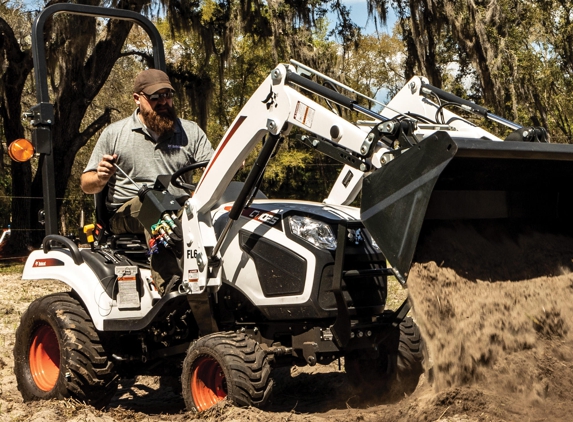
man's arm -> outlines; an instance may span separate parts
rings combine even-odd
[[[93,171],[88,171],[82,174],[80,181],[81,189],[87,194],[95,194],[101,192],[113,174],[115,173],[116,169],[113,164],[113,162],[117,157],[116,153],[113,155],[104,155],[98,165],[97,169]]]

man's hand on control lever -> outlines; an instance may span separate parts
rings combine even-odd
[[[107,155],[103,155],[102,160],[98,164],[98,168],[97,166],[96,172],[98,179],[106,183],[108,182],[112,175],[116,172],[116,168],[113,164],[117,158],[117,154],[109,155],[105,154]]]
[[[80,186],[83,191],[88,194],[96,194],[102,191],[116,170],[116,168],[113,163],[117,158],[117,154],[107,155],[108,154],[102,156],[101,160],[97,165],[96,169],[83,173],[80,179]]]

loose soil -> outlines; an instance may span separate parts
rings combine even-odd
[[[571,420],[573,413],[573,279],[571,272],[573,253],[573,238],[541,231],[534,227],[507,227],[500,224],[474,225],[455,223],[444,223],[426,229],[422,236],[408,282],[410,298],[430,356],[433,401],[454,408],[459,401],[469,415],[503,420],[552,421]]]
[[[569,274],[573,256],[573,243],[569,238],[532,232],[524,236],[498,230],[488,231],[475,227],[450,225],[433,228],[423,237],[408,279],[410,296],[414,307],[413,316],[421,328],[428,348],[428,370],[412,395],[394,403],[385,402],[384,398],[368,403],[361,402],[337,362],[327,366],[283,368],[272,372],[276,383],[271,404],[266,410],[237,408],[226,403],[201,414],[187,412],[177,390],[177,377],[140,376],[134,379],[124,379],[108,410],[100,411],[72,400],[24,403],[17,389],[13,369],[14,333],[21,315],[32,300],[45,294],[67,288],[52,281],[22,281],[18,275],[0,275],[0,421],[181,421],[198,420],[232,422],[249,421],[494,421],[570,421],[573,414],[573,276]]]

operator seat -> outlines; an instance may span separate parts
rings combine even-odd
[[[148,249],[144,233],[138,234],[127,233],[117,234],[112,233],[109,225],[110,213],[107,208],[106,203],[106,199],[109,189],[107,183],[102,191],[94,195],[96,220],[100,234],[97,237],[98,242],[101,246],[105,245],[117,253],[124,255],[131,260],[140,263],[148,263]]]

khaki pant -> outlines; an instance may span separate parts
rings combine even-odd
[[[139,214],[142,204],[138,197],[134,197],[122,205],[114,214],[110,219],[110,229],[114,234],[131,233],[135,234],[140,233],[144,233],[148,245],[151,238],[150,228],[145,228],[137,218]],[[171,249],[160,246],[157,252],[151,255],[151,271],[154,282],[160,294],[163,296],[165,288],[171,279],[175,276],[182,277],[181,264]]]

